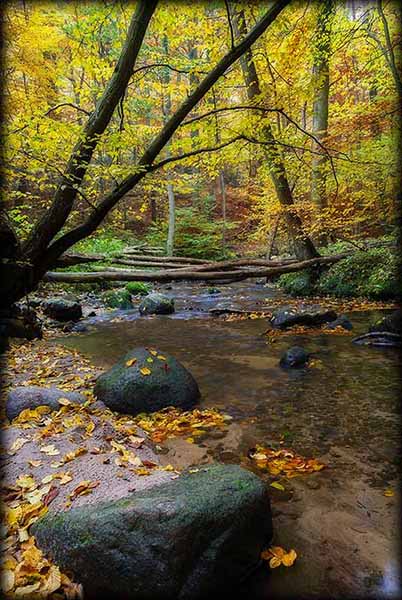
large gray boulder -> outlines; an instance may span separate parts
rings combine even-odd
[[[70,571],[83,585],[86,599],[104,597],[138,600],[190,600],[220,597],[231,591],[258,565],[261,551],[272,537],[272,524],[269,500],[265,484],[254,474],[235,465],[215,465],[181,476],[172,482],[135,493],[125,498],[70,510],[56,516],[50,512],[33,526],[33,532],[40,546],[62,569]]]
[[[57,410],[62,407],[59,401],[60,398],[65,398],[73,402],[83,404],[86,400],[85,396],[78,393],[65,391],[55,387],[48,388],[37,386],[22,386],[12,389],[9,393],[6,402],[6,416],[10,421],[19,415],[24,409],[34,409],[42,405],[48,406],[53,410]]]
[[[42,302],[42,308],[44,313],[51,318],[55,320],[64,322],[73,320],[74,321],[80,319],[82,316],[82,310],[81,306],[77,301],[59,298],[53,298]]]
[[[296,307],[291,306],[283,308],[275,312],[270,321],[271,325],[275,328],[284,329],[298,325],[310,327],[322,326],[325,323],[333,321],[337,318],[336,312],[332,310],[324,308],[318,305],[308,305],[310,306]]]
[[[175,312],[174,303],[174,299],[159,293],[154,292],[149,294],[143,299],[139,305],[139,311],[141,315],[164,314],[170,314]]]
[[[95,396],[107,405],[111,410],[123,413],[135,415],[142,412],[153,412],[169,406],[173,406],[183,409],[190,409],[196,404],[200,396],[198,385],[192,375],[178,360],[162,351],[139,347],[130,351],[115,365],[97,379],[94,390]]]

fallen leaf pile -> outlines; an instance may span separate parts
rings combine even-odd
[[[331,296],[316,296],[314,297],[309,297],[308,300],[299,298],[286,298],[286,305],[300,307],[307,305],[317,304],[322,307],[334,309],[337,313],[345,312],[388,309],[394,309],[400,307],[394,302],[378,301],[374,301],[363,298],[353,298],[349,299],[343,298],[338,298]],[[269,309],[278,307],[283,309],[284,303],[283,297],[275,299],[271,298],[266,298],[265,301],[270,305],[265,308]]]
[[[292,478],[299,475],[313,473],[322,470],[326,465],[320,462],[316,459],[307,459],[290,450],[283,448],[276,450],[258,445],[249,453],[249,457],[253,459],[258,467],[264,470],[268,470],[271,475],[279,475],[288,478]]]
[[[191,435],[189,442],[193,441],[191,438],[204,434],[206,430],[215,427],[220,428],[224,428],[231,416],[225,415],[214,409],[207,409],[203,410],[197,409],[190,411],[183,412],[176,408],[169,407],[160,411],[148,414],[142,413],[134,419],[137,425],[150,434],[150,438],[155,442],[161,442],[166,439],[180,436]]]
[[[29,535],[28,528],[48,511],[48,505],[54,497],[55,489],[50,482],[52,478],[45,478],[38,484],[32,475],[22,475],[16,481],[15,486],[2,488],[2,522],[1,526],[2,540],[2,573],[0,583],[0,589],[5,594],[4,598],[27,598],[32,599],[53,598],[67,598],[71,600],[82,600],[82,585],[72,582],[68,576],[60,572],[59,568],[48,560],[36,546],[34,537]],[[64,474],[58,474],[61,484]],[[63,594],[55,594],[56,590]]]
[[[261,553],[261,558],[267,561],[271,569],[276,568],[282,565],[288,567],[293,565],[297,557],[296,551],[292,549],[287,553],[282,547],[278,546],[273,546],[266,550]]]
[[[309,336],[318,335],[352,335],[353,332],[346,329],[340,326],[331,329],[324,327],[319,327],[293,326],[282,330],[278,329],[270,328],[263,333],[267,336],[269,342],[273,343],[279,338],[291,335],[311,335]]]
[[[272,317],[272,312],[262,311],[254,311],[252,312],[236,313],[232,313],[223,315],[223,320],[228,322],[232,322],[248,320],[264,319]]]

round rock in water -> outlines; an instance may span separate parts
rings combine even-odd
[[[307,364],[309,357],[308,353],[301,347],[295,346],[288,349],[282,356],[280,360],[280,366],[283,368],[301,368]]]
[[[337,327],[342,327],[343,329],[351,331],[353,328],[353,326],[350,320],[344,315],[340,315],[340,316],[335,319],[335,320],[330,322],[326,324],[325,328],[328,329],[334,329]]]
[[[199,399],[200,394],[198,386],[192,375],[178,360],[162,351],[140,347],[129,352],[115,365],[97,379],[94,390],[95,396],[102,401],[112,410],[122,413],[135,415],[141,412],[154,412],[169,406],[177,407],[185,410],[193,407]]]
[[[62,405],[57,401],[61,398],[66,398],[72,402],[81,404],[85,402],[86,398],[82,395],[78,393],[65,391],[55,387],[48,388],[37,386],[21,386],[13,389],[9,392],[6,402],[6,414],[8,419],[11,420],[18,416],[24,409],[34,409],[42,405],[48,406],[53,410],[59,410]]]
[[[254,474],[236,465],[213,465],[181,476],[173,481],[134,493],[122,499],[69,510],[56,515],[50,512],[32,527],[39,545],[64,570],[69,570],[84,586],[85,598],[94,599],[100,597],[147,600],[197,600],[213,598],[236,597],[236,587],[260,562],[260,553],[270,542],[272,535],[272,520],[267,489],[263,481]]]
[[[42,303],[43,312],[48,316],[53,319],[60,321],[64,321],[77,320],[82,317],[82,310],[81,306],[78,302],[70,300],[64,299],[59,299],[55,298],[47,300]]]
[[[174,303],[174,299],[159,293],[151,293],[144,298],[139,305],[139,311],[141,315],[164,314],[170,314],[175,312]]]

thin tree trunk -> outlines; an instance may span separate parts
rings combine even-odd
[[[221,170],[219,178],[220,182],[221,191],[222,205],[222,247],[224,251],[226,248],[226,188],[223,170]]]
[[[172,183],[168,183],[167,188],[168,193],[169,213],[168,229],[167,246],[167,256],[173,256],[174,252],[174,247],[175,225],[175,198]]]
[[[328,132],[329,90],[329,62],[331,27],[334,7],[332,0],[324,0],[319,6],[319,11],[313,52],[314,56],[313,75],[313,133],[320,142],[324,141]],[[313,141],[312,167],[311,180],[311,198],[321,212],[327,205],[326,172],[328,157],[321,149],[317,143]]]
[[[263,136],[270,144],[266,146],[265,154],[271,178],[275,188],[278,200],[283,209],[289,233],[292,239],[297,257],[301,260],[310,259],[316,257],[318,253],[309,237],[304,233],[301,220],[294,210],[294,201],[288,180],[284,163],[270,125],[266,123],[262,129]],[[261,97],[261,87],[250,47],[240,58],[241,66],[249,100],[258,102]],[[243,10],[233,18],[234,29],[237,37],[247,35],[247,28]]]
[[[272,253],[275,240],[278,229],[280,218],[279,214],[275,221],[274,226],[272,230],[268,239],[268,242],[266,256],[266,260],[270,260],[271,255]]]

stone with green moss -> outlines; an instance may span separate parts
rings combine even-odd
[[[104,502],[70,510],[60,515],[50,512],[33,526],[33,532],[39,545],[64,571],[68,571],[83,584],[86,598],[108,597],[113,598],[147,600],[185,599],[192,600],[225,596],[225,592],[234,594],[239,583],[259,564],[261,550],[270,542],[272,535],[272,521],[266,485],[254,474],[236,465],[212,465],[181,476],[173,481],[135,493],[124,499]]]

